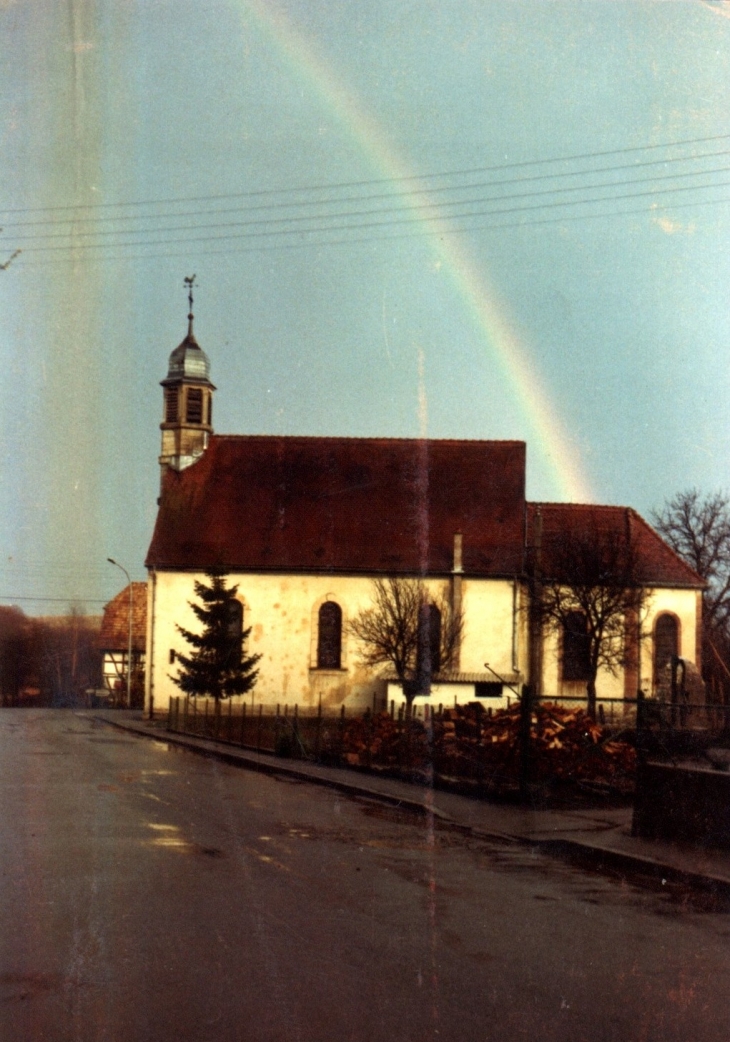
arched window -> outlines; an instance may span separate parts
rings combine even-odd
[[[317,667],[321,669],[339,669],[341,665],[342,613],[340,606],[336,602],[328,601],[319,608],[318,622]]]
[[[562,676],[564,681],[586,681],[590,679],[590,644],[586,617],[581,611],[573,611],[566,617],[563,628],[563,645]]]
[[[441,633],[442,623],[441,612],[435,604],[423,604],[420,610],[417,656],[417,672],[423,683],[430,682],[430,677],[439,672],[441,667]]]
[[[656,619],[654,631],[654,676],[655,684],[658,683],[663,673],[671,662],[672,658],[679,654],[679,629],[676,617],[668,613],[662,613]]]
[[[240,666],[241,660],[243,625],[243,606],[240,601],[232,599],[228,601],[226,610],[227,614],[226,625],[229,652],[228,653],[228,662],[231,667]]]
[[[440,671],[441,663],[441,630],[442,622],[440,610],[434,604],[430,604],[427,609],[428,611],[428,633],[430,656],[431,673],[436,674]]]

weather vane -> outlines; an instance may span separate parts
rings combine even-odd
[[[193,287],[196,277],[195,273],[193,276],[184,278],[184,283],[188,290],[189,311],[190,313],[188,317],[192,320],[193,302]]]

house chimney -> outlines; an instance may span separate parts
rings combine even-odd
[[[453,555],[453,574],[460,574],[463,572],[462,559],[462,541],[463,537],[461,531],[454,534]]]

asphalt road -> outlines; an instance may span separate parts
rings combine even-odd
[[[649,890],[617,877],[598,876],[512,846],[476,841],[421,819],[308,784],[276,780],[120,732],[71,712],[0,710],[0,840],[2,883],[0,906],[0,1042],[97,1042],[230,1042],[311,1042],[538,1039],[569,1041],[727,1040],[730,1035],[730,913],[668,888]]]

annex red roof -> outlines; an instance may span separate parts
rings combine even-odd
[[[130,589],[128,585],[113,598],[105,607],[97,646],[103,651],[126,651],[128,647],[129,625]],[[134,650],[144,651],[146,641],[147,583],[135,581],[132,585],[132,642]]]
[[[599,533],[610,541],[630,541],[635,553],[638,579],[646,585],[701,588],[705,585],[701,578],[633,509],[624,507],[552,503],[529,503],[528,507],[527,536],[531,560],[536,534],[536,518],[539,510],[542,520],[541,570],[544,577],[559,580],[567,577],[559,574],[565,558],[565,547],[570,545],[570,539],[592,533]]]
[[[165,472],[156,524],[146,563],[149,568],[172,569],[290,570],[396,574],[447,573],[452,569],[454,534],[463,534],[463,563],[466,574],[490,576],[519,574],[523,569],[525,446],[522,442],[455,441],[302,437],[214,436],[201,459],[181,472]]]

